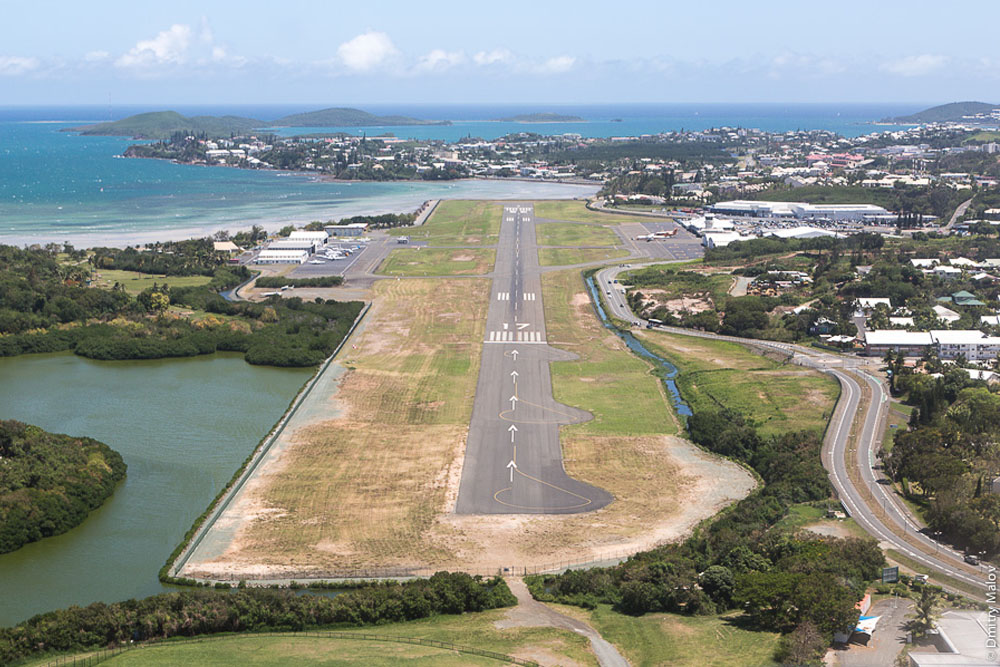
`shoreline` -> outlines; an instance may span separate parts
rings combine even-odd
[[[0,229],[0,244],[21,247],[34,244],[69,243],[79,248],[108,247],[124,247],[159,241],[174,241],[210,236],[221,230],[233,233],[250,230],[255,224],[263,227],[265,231],[273,232],[287,225],[301,226],[315,220],[341,219],[358,215],[373,215],[414,212],[428,200],[471,199],[496,200],[520,200],[571,199],[592,197],[600,188],[600,184],[563,183],[517,178],[504,179],[490,178],[467,178],[441,182],[409,181],[337,181],[345,185],[374,183],[436,185],[437,189],[398,194],[406,201],[395,198],[387,200],[380,196],[354,198],[346,197],[340,206],[334,205],[326,206],[322,213],[307,211],[293,203],[262,211],[257,216],[233,214],[238,220],[183,224],[173,227],[151,227],[144,229],[95,230],[86,232],[63,229],[7,233]],[[512,187],[503,191],[484,193],[448,193],[449,187],[459,183],[502,183],[509,182]],[[514,185],[526,183],[553,188],[568,189],[563,193],[528,193],[517,191]],[[299,176],[316,176],[305,172],[281,171],[280,173]],[[163,215],[162,221],[167,224],[172,219]],[[283,215],[281,209],[292,209]]]

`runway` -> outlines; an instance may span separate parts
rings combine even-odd
[[[596,510],[610,503],[614,498],[604,490],[570,478],[563,468],[558,425],[585,422],[592,417],[585,411],[560,404],[553,399],[549,362],[574,358],[573,354],[549,347],[546,342],[540,272],[538,263],[533,208],[531,204],[508,204],[504,207],[479,377],[456,508],[457,514],[574,513]]]

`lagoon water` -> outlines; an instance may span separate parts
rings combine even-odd
[[[304,222],[362,214],[409,211],[430,198],[569,198],[593,194],[598,187],[510,181],[320,183],[313,175],[182,165],[153,160],[129,160],[117,158],[132,141],[118,137],[83,137],[60,129],[157,109],[146,107],[119,107],[111,111],[95,107],[0,108],[0,243],[57,242],[70,241],[79,246],[128,244],[158,238],[192,236],[223,228],[235,230],[259,223],[272,230],[288,222]],[[365,106],[374,113],[454,120],[449,126],[342,128],[287,128],[276,131],[287,135],[329,130],[372,135],[390,133],[403,137],[456,140],[469,135],[490,139],[513,132],[578,133],[584,136],[630,135],[730,125],[770,130],[826,129],[850,136],[888,129],[869,124],[881,118],[914,111],[913,107],[886,105],[614,105],[548,108],[509,106]],[[183,114],[237,114],[267,120],[316,107],[289,106],[176,108]],[[541,110],[583,117],[587,122],[540,124],[496,122],[489,119]]]
[[[14,244],[69,241],[78,246],[123,245],[155,239],[192,237],[223,228],[235,231],[259,223],[272,230],[292,221],[300,223],[365,214],[412,211],[429,198],[569,198],[593,194],[599,187],[526,182],[465,180],[455,182],[341,183],[322,182],[306,174],[173,164],[162,160],[117,158],[131,142],[126,138],[81,136],[59,130],[79,123],[19,122],[0,122],[0,243]]]
[[[279,418],[312,370],[250,366],[238,354],[222,354],[184,359],[132,362],[101,362],[62,353],[0,358],[0,418],[24,421],[55,432],[94,437],[120,452],[128,466],[127,477],[109,500],[72,531],[0,555],[0,626],[12,625],[35,614],[72,605],[149,596],[167,589],[156,580],[159,569],[210,501]]]

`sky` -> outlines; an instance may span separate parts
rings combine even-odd
[[[805,2],[801,0],[600,2],[551,0],[483,2],[296,0],[170,0],[152,3],[129,0],[34,0],[30,2],[0,0],[0,106],[84,104],[316,104],[320,105],[477,103],[558,104],[714,102],[923,103],[974,100],[1000,103],[1000,56],[995,32],[1000,20],[1000,1],[966,0],[955,8],[938,0]]]

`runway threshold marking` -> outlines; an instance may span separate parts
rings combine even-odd
[[[575,509],[587,506],[593,502],[592,499],[586,497],[535,477],[524,472],[515,466],[510,467],[511,473],[511,484],[513,480],[513,474],[515,473],[530,480],[544,485],[566,494],[584,501],[573,505],[563,506],[533,506],[521,505],[504,501],[499,498],[500,494],[512,491],[512,487],[508,487],[498,490],[494,495],[494,500],[500,504],[509,507],[517,509],[536,510],[562,510]]]

